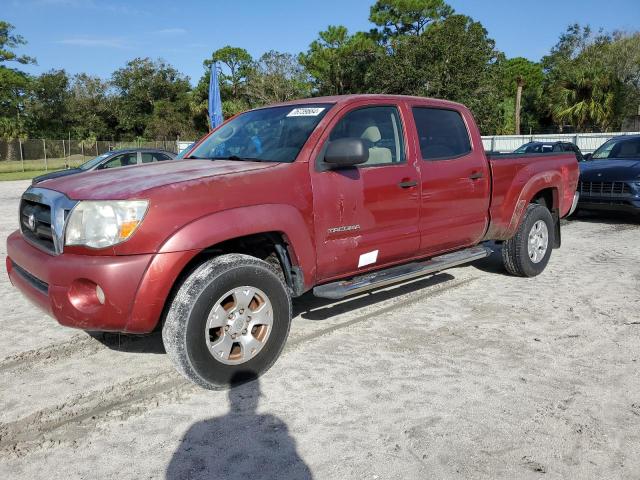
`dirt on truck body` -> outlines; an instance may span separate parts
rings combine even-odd
[[[483,150],[480,134],[469,110],[461,104],[417,97],[358,95],[307,99],[253,110],[232,118],[195,145],[183,160],[86,173],[64,178],[47,180],[25,191],[20,204],[20,229],[7,238],[7,269],[12,283],[62,325],[93,331],[147,333],[161,327],[166,350],[180,373],[204,388],[214,388],[236,379],[263,373],[276,361],[287,339],[292,315],[291,299],[313,289],[315,296],[335,299],[428,274],[489,256],[487,241],[501,242],[505,269],[513,275],[532,277],[544,271],[553,249],[560,246],[560,219],[575,209],[578,168],[575,154],[538,154],[488,157]]]

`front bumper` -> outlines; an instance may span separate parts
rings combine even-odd
[[[167,298],[176,279],[195,252],[179,252],[122,256],[92,256],[65,254],[56,256],[50,255],[27,243],[19,232],[15,232],[8,237],[6,266],[10,280],[29,300],[52,316],[62,325],[86,330],[134,333],[148,333],[156,327]],[[99,295],[96,286],[104,292],[104,299]]]
[[[594,183],[594,187],[588,189],[588,184],[592,182],[587,182],[587,186],[580,192],[580,196],[577,207],[584,210],[596,210],[615,211],[635,213],[640,213],[640,185],[636,182],[628,182],[618,181],[614,182]]]

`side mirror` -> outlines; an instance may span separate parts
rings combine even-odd
[[[359,138],[344,138],[330,142],[324,156],[324,162],[336,168],[353,166],[367,162],[369,158],[369,149],[363,140]]]
[[[588,161],[592,159],[592,153],[588,153],[583,155],[583,161]]]

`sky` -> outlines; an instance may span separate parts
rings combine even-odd
[[[135,57],[163,58],[196,83],[203,73],[202,62],[215,50],[228,44],[245,48],[256,58],[269,49],[293,53],[304,51],[321,30],[332,24],[343,24],[351,31],[368,30],[373,26],[368,21],[369,9],[375,0],[173,0],[0,0],[0,19],[11,22],[28,42],[19,52],[36,57],[38,64],[21,68],[33,74],[61,68],[72,74],[84,72],[104,78]],[[498,48],[509,57],[522,56],[535,61],[546,54],[569,24],[577,22],[608,31],[637,29],[640,25],[640,0],[527,0],[448,0],[456,12],[468,15],[482,23]]]

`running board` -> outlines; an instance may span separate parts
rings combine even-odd
[[[356,294],[423,276],[487,257],[493,252],[490,248],[483,246],[476,246],[467,249],[435,257],[425,261],[406,264],[354,277],[348,280],[339,281],[318,286],[313,289],[313,294],[317,297],[337,300]]]

